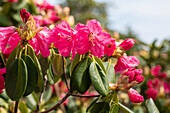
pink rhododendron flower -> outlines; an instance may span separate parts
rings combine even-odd
[[[12,3],[14,2],[18,2],[18,0],[7,0]]]
[[[124,57],[119,57],[116,65],[115,66],[115,73],[120,72],[121,73],[128,68],[134,67],[139,65],[140,62],[138,60],[135,56],[122,56]]]
[[[45,26],[44,29],[37,33],[36,34],[34,38],[29,41],[31,46],[33,47],[37,55],[38,54],[39,54],[40,51],[43,57],[48,57],[50,54],[49,48],[50,42],[50,36],[51,36],[49,31]]]
[[[54,6],[50,4],[45,0],[41,1],[43,2],[35,2],[38,7],[39,7],[40,11],[43,10],[54,9]]]
[[[162,73],[159,73],[158,77],[162,78],[166,78],[167,76],[168,75],[164,72],[160,72]]]
[[[156,79],[151,80],[153,79],[149,79],[147,83],[148,88],[153,88],[153,87],[158,89],[160,86],[160,82],[158,78],[154,78]]]
[[[131,38],[125,40],[118,46],[121,46],[124,50],[128,50],[133,47],[134,43],[135,45],[135,40],[133,39],[129,39]]]
[[[64,56],[67,57],[70,55],[70,51],[72,55],[72,59],[75,56],[76,52],[74,47],[75,41],[75,32],[74,30],[70,28],[69,24],[65,21],[62,21],[62,23],[55,26],[54,30],[53,31],[55,35],[53,35],[54,45],[58,50],[59,48],[59,53]]]
[[[151,74],[155,76],[157,76],[159,73],[161,69],[161,67],[162,66],[158,65],[151,68]]]
[[[15,27],[0,27],[0,49],[3,53],[7,45],[8,41],[11,36],[15,31]]]
[[[130,90],[129,88],[128,94],[129,98],[131,101],[131,102],[135,103],[139,103],[144,101],[143,95],[142,97],[136,90],[135,90],[131,88]]]
[[[5,81],[3,75],[1,75],[6,73],[6,68],[2,68],[4,69],[0,69],[0,95],[2,93],[4,88],[5,88],[5,84],[4,86]],[[1,62],[0,64],[1,66]]]
[[[106,46],[112,43],[112,45],[115,45],[114,42],[111,37],[109,33],[103,32],[100,24],[97,20],[93,19],[94,20],[90,20],[87,24],[88,25],[79,24],[75,26],[75,30],[77,31],[76,49],[79,54],[84,54],[88,52],[90,50],[93,55],[99,57],[99,58],[103,56],[104,56],[104,54],[105,46]],[[113,53],[114,46],[112,46],[112,48],[110,52]],[[106,53],[110,55],[107,50],[106,49]]]
[[[147,95],[148,100],[150,98],[152,98],[153,100],[157,100],[156,99],[158,92],[158,91],[152,88],[150,88],[145,92]]]
[[[113,54],[116,48],[115,39],[112,39],[110,43],[111,44],[106,45],[105,47],[104,54],[110,56]]]

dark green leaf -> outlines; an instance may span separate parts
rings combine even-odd
[[[47,71],[47,75],[49,83],[52,84],[56,83],[60,78],[61,77],[53,73],[52,68],[52,64],[50,62],[49,67],[49,69]]]
[[[97,92],[101,94],[102,95],[106,96],[109,92],[109,83],[104,71],[103,70],[98,64],[99,63],[93,62],[92,62],[90,66],[90,67],[89,71],[91,80]]]
[[[128,108],[122,104],[118,102],[120,109],[126,113],[135,113],[132,111]]]
[[[105,102],[107,103],[103,102],[98,102],[100,103],[96,103],[94,107],[90,110],[90,113],[109,113],[110,108],[109,103]]]
[[[5,85],[7,94],[11,100],[15,101],[20,99],[23,95],[25,91],[27,84],[28,75],[27,68],[25,62],[21,59],[16,59],[9,67],[7,71],[7,74],[5,80]]]
[[[35,63],[38,74],[37,88],[36,89],[41,92],[43,91],[44,87],[44,82],[42,70],[39,62],[35,54],[35,52],[31,46],[30,45],[26,46],[28,47],[27,52],[28,50],[28,55],[32,58]]]
[[[21,58],[23,59],[26,64],[28,72],[28,79],[26,91],[25,90],[24,96],[26,96],[30,94],[31,92],[32,94],[32,92],[35,88],[36,87],[38,78],[38,74],[36,66],[34,62],[30,56],[26,55],[23,54]]]
[[[88,112],[94,107],[96,103],[102,96],[98,97],[97,99],[93,100],[93,101],[88,107],[86,111],[87,112]]]
[[[74,57],[73,61],[71,62],[70,71],[70,75],[72,75],[72,73],[75,68],[79,63],[81,58],[79,54],[77,53]]]
[[[70,88],[71,86],[71,91],[76,90],[80,93],[82,93],[82,94],[86,92],[90,86],[91,84],[91,82],[89,74],[89,67],[91,62],[92,62],[90,57],[86,57],[88,58],[85,58],[81,61],[73,72],[72,76],[71,77]]]
[[[147,106],[148,113],[160,113],[153,100],[152,99],[151,97],[146,103],[146,108]]]

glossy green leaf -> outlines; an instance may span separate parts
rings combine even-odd
[[[90,66],[89,72],[91,80],[93,84],[95,89],[96,89],[96,91],[102,95],[106,96],[109,92],[109,83],[105,73],[102,68],[97,64],[99,63],[93,62],[92,62]]]
[[[25,103],[26,102],[20,101],[19,104],[19,109],[21,113],[28,113],[28,109]]]
[[[152,98],[150,98],[146,103],[146,108],[147,106],[148,113],[160,113],[154,102]]]
[[[135,113],[132,111],[128,108],[122,104],[118,102],[120,108],[123,112],[128,113]]]
[[[49,67],[49,58],[48,57],[44,57],[40,54],[38,55],[39,63],[40,63],[43,75],[46,75],[47,71],[47,70]]]
[[[72,75],[72,73],[75,68],[79,63],[81,58],[81,56],[77,53],[74,57],[73,61],[71,62],[70,71],[70,75]]]
[[[47,71],[47,77],[50,84],[53,84],[57,82],[60,78],[61,77],[53,73],[52,68],[52,63],[49,64],[49,69]]]
[[[112,62],[103,62],[103,64],[105,67],[106,71],[106,75],[109,81],[109,82],[114,83],[116,82],[115,77],[115,73],[114,66],[110,63]]]
[[[89,74],[89,67],[92,61],[90,57],[86,57],[88,58],[85,58],[81,61],[73,72],[72,76],[71,77],[70,88],[71,86],[71,91],[76,90],[80,93],[82,93],[82,94],[86,92],[90,86],[91,84],[91,82]]]
[[[23,54],[21,58],[23,59],[26,64],[28,72],[28,79],[26,91],[25,90],[24,96],[26,96],[30,94],[31,92],[32,94],[32,92],[35,88],[36,87],[38,78],[38,74],[36,66],[34,62],[30,56],[26,55]]]
[[[58,54],[54,54],[52,62],[52,69],[54,74],[58,76],[61,76],[62,75],[64,71],[63,70],[63,60],[62,56]],[[66,60],[64,57],[65,63],[65,69],[66,67],[67,63],[66,65]]]
[[[27,68],[25,62],[21,59],[16,59],[9,67],[7,71],[7,74],[5,80],[5,85],[7,94],[11,100],[15,101],[20,99],[23,95],[26,89],[28,76]]]
[[[35,52],[31,46],[29,45],[27,46],[28,50],[27,48],[28,55],[32,58],[35,63],[38,74],[37,88],[35,89],[41,92],[43,91],[44,87],[44,82],[43,75],[42,71],[41,66],[38,59],[37,58],[35,54]]]
[[[116,104],[112,105],[112,106],[109,113],[119,113],[119,105],[117,104]]]
[[[8,59],[6,66],[7,70],[9,67],[11,63],[12,65],[12,62],[16,59],[17,59],[19,52],[21,49],[21,47],[19,46],[15,47],[14,49],[9,56]]]
[[[104,65],[103,64],[102,60],[99,58],[95,56],[92,56],[99,65],[103,70],[105,73],[106,75],[106,70]]]
[[[94,107],[90,110],[90,113],[109,113],[110,109],[109,103],[105,102],[99,102],[97,103],[96,103]]]

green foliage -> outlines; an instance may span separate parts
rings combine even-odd
[[[94,86],[94,87],[99,94],[100,92],[100,94],[105,96],[108,95],[109,91],[109,83],[105,73],[103,70],[97,62],[92,62],[90,66],[89,72],[91,80]]]
[[[9,67],[7,71],[7,74],[5,80],[5,85],[7,94],[11,100],[15,101],[20,99],[23,96],[27,86],[28,75],[27,68],[25,62],[21,59],[16,59]]]

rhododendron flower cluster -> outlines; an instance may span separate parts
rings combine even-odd
[[[5,81],[3,75],[1,75],[6,73],[6,68],[2,68],[1,70],[0,68],[0,95],[3,91],[4,88],[5,90],[5,84],[4,86]],[[1,66],[1,62],[0,64]]]
[[[26,46],[28,45],[33,47],[34,50],[37,55],[41,53],[42,57],[46,57],[50,56],[50,49],[54,48],[58,49],[59,54],[65,57],[69,57],[71,55],[73,61],[76,54],[84,56],[82,55],[86,54],[88,59],[91,55],[93,61],[95,55],[97,59],[101,58],[107,55],[109,58],[113,57],[118,59],[116,64],[114,68],[115,68],[115,73],[119,72],[121,75],[115,84],[111,83],[108,83],[111,90],[122,91],[126,91],[128,94],[131,101],[135,103],[141,102],[143,101],[143,97],[135,91],[132,87],[142,82],[145,77],[141,76],[143,69],[135,69],[135,67],[139,65],[140,62],[138,60],[135,56],[127,56],[125,52],[134,46],[135,40],[133,39],[125,39],[121,44],[116,45],[116,40],[108,33],[103,30],[100,24],[100,22],[94,19],[88,21],[86,25],[79,23],[75,26],[75,29],[72,29],[68,23],[68,22],[63,20],[60,24],[57,24],[54,28],[50,30],[46,27],[40,27],[39,23],[33,18],[31,14],[24,9],[20,10],[20,14],[24,24],[24,26],[19,28],[11,27],[0,28],[0,47],[1,51],[5,54],[9,54],[14,48],[20,44],[22,44],[21,48],[24,48],[23,45]],[[55,8],[47,4],[44,6],[39,6],[40,8],[44,8],[47,10]],[[88,94],[89,95],[93,95],[95,94],[89,93],[87,89],[84,95]],[[102,95],[107,95],[107,91],[103,93],[102,91]],[[92,64],[90,60],[85,60],[89,63],[90,63]],[[61,97],[64,97],[65,94],[62,94]],[[65,104],[69,103],[65,100]],[[63,88],[63,85],[59,86]],[[109,90],[108,86],[106,90]],[[68,85],[67,90],[69,91]],[[94,65],[98,65],[97,63]],[[9,45],[9,47],[6,46]]]

